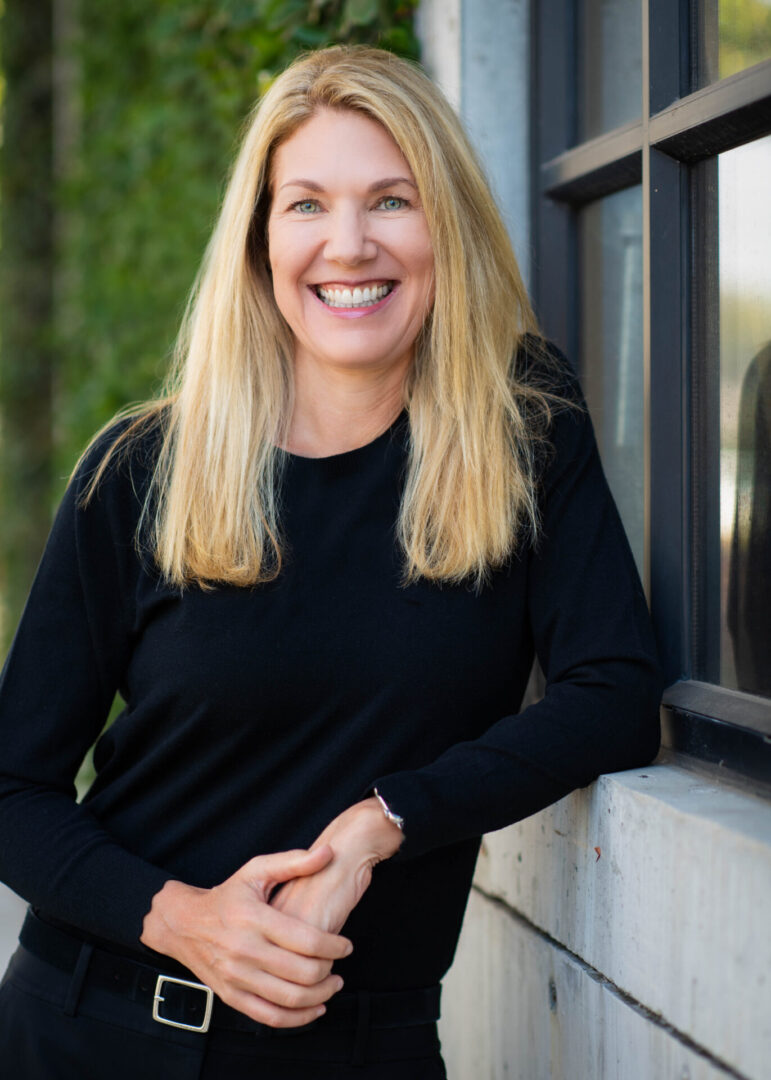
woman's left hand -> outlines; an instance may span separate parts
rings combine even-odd
[[[401,829],[387,819],[377,798],[371,797],[349,808],[332,821],[322,832],[309,850],[313,850],[326,843],[335,852],[332,860],[321,870],[311,875],[294,879],[283,885],[270,901],[272,906],[325,931],[338,933],[370,884],[373,866],[396,853],[403,839]]]

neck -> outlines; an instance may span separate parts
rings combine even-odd
[[[284,448],[293,453],[308,457],[323,457],[345,452],[367,444],[388,428],[403,408],[403,387],[409,360],[397,367],[391,366],[380,371],[333,370],[305,361],[298,355],[294,368],[294,396],[293,407]]]

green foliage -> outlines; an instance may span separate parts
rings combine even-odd
[[[49,0],[41,0],[30,7],[19,0],[8,0],[2,20],[3,118],[3,143],[0,158],[2,181],[2,247],[0,251],[0,302],[2,306],[2,368],[0,372],[0,516],[3,524],[0,533],[0,631],[6,636],[20,609],[49,527],[49,508],[54,344],[51,331],[54,296],[53,133],[51,40],[52,14]]]
[[[719,14],[719,70],[721,79],[729,76],[771,56],[771,3],[767,0],[721,0]]]
[[[80,129],[77,146],[59,194],[62,229],[60,302],[56,320],[61,363],[57,393],[57,474],[64,476],[85,440],[122,404],[148,396],[161,380],[190,286],[214,220],[227,167],[232,157],[240,125],[259,94],[294,56],[305,50],[337,42],[374,44],[414,58],[419,53],[412,22],[417,0],[128,0],[120,5],[107,5],[98,0],[82,0],[74,60],[78,69]]]

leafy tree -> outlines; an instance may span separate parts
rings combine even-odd
[[[3,443],[0,459],[0,586],[13,613],[19,611],[34,571],[49,519],[49,474],[51,450],[52,386],[53,375],[51,330],[54,272],[51,29],[51,0],[40,0],[29,8],[22,0],[8,0],[2,25],[2,64],[4,80],[2,171],[3,242],[0,257],[0,297],[3,307],[2,332],[3,365],[0,374],[0,433]]]

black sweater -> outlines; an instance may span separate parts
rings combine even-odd
[[[125,462],[112,468],[86,510],[77,500],[105,445],[93,451],[64,497],[0,684],[0,876],[44,915],[123,948],[135,949],[151,899],[170,876],[201,887],[219,883],[255,854],[308,846],[329,821],[375,786],[405,822],[406,841],[395,858],[377,867],[371,887],[345,926],[355,953],[339,965],[348,989],[429,986],[447,971],[457,940],[481,835],[529,815],[606,772],[641,766],[657,752],[659,675],[646,606],[631,555],[600,466],[590,421],[580,409],[563,409],[552,424],[553,452],[538,485],[543,529],[538,546],[524,549],[482,590],[424,582],[403,588],[394,528],[402,483],[408,421],[405,415],[371,444],[330,458],[308,459],[287,455],[282,516],[289,554],[278,581],[258,587],[175,590],[162,583],[133,540],[156,441],[145,435]],[[87,748],[99,734],[117,689],[128,704],[95,748],[96,780],[81,806],[75,803],[73,777]],[[518,713],[535,651],[547,679],[545,698]],[[576,393],[566,376],[561,392]]]

